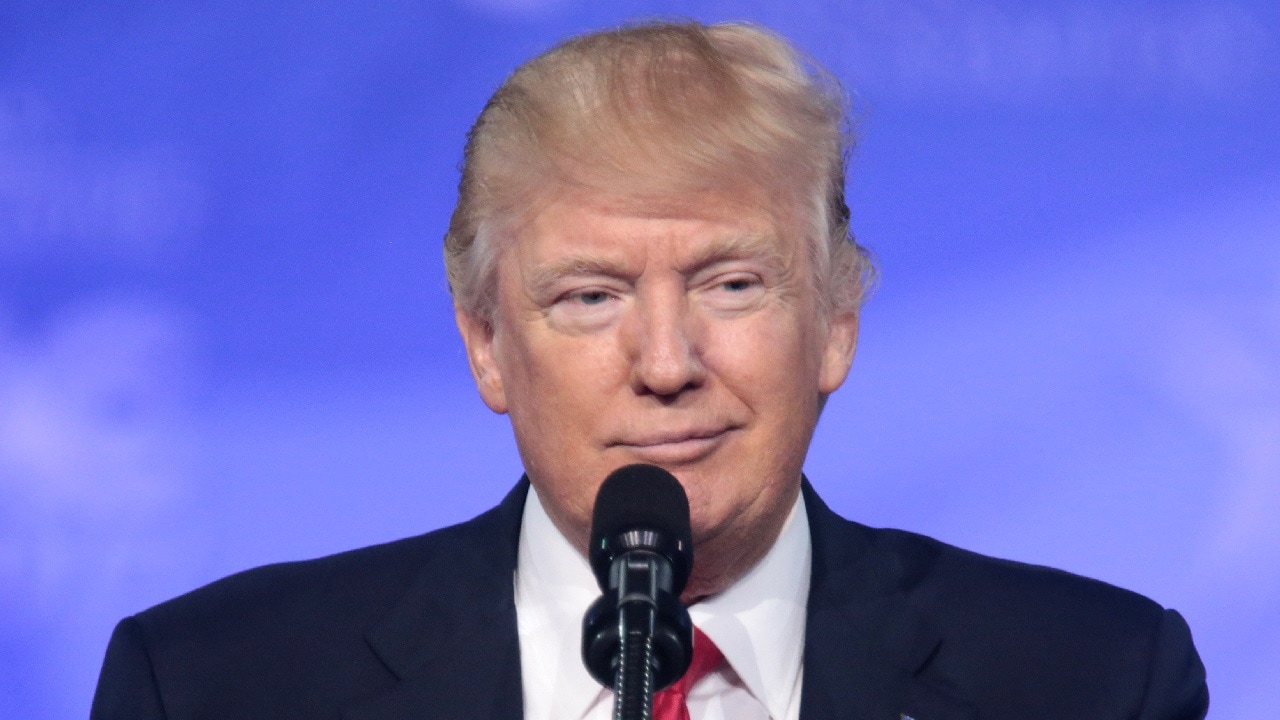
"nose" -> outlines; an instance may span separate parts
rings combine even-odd
[[[655,289],[651,292],[642,294],[638,299],[633,318],[633,328],[630,333],[631,381],[633,389],[638,394],[650,394],[666,399],[674,399],[683,393],[701,386],[705,382],[706,372],[694,329],[694,319],[689,311],[684,293],[676,288]]]

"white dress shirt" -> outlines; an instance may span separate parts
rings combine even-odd
[[[798,498],[775,544],[759,563],[729,588],[688,608],[693,621],[720,649],[728,662],[693,686],[687,702],[693,720],[799,720],[804,635],[811,562],[809,529],[802,497]],[[531,487],[522,519],[515,584],[525,720],[609,720],[614,696],[588,675],[580,656],[582,616],[600,592],[587,560],[577,552],[552,523]]]

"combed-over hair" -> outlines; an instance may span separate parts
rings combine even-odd
[[[467,136],[457,202],[445,240],[444,254],[450,289],[458,308],[491,322],[496,300],[496,260],[505,236],[558,192],[577,188],[632,197],[673,198],[701,191],[745,188],[791,204],[791,212],[807,224],[816,286],[826,311],[857,311],[875,275],[868,253],[852,238],[844,192],[845,167],[851,143],[843,91],[832,77],[773,33],[745,23],[651,22],[574,37],[519,67],[491,97]]]

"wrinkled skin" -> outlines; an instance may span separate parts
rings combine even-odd
[[[850,367],[856,342],[857,316],[852,313],[823,318],[801,223],[761,202],[741,202],[743,195],[711,194],[647,204],[596,195],[563,194],[514,230],[499,256],[497,308],[490,323],[460,310],[457,315],[473,373],[485,403],[495,412],[509,414],[526,471],[556,527],[585,554],[595,493],[607,474],[628,463],[647,462],[666,468],[680,480],[690,499],[696,566],[683,597],[690,602],[723,590],[758,561],[774,542],[798,494],[802,464],[825,396],[842,385]]]

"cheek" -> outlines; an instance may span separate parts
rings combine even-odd
[[[562,454],[585,451],[587,447],[579,436],[597,425],[597,416],[607,410],[611,397],[610,388],[616,385],[620,372],[616,355],[606,338],[567,337],[544,328],[537,328],[516,336],[506,349],[504,375],[511,404],[509,414],[517,434],[540,440],[540,444],[561,445],[554,451]]]
[[[769,315],[744,319],[740,322],[713,323],[707,335],[704,360],[711,369],[744,392],[759,396],[776,392],[791,395],[816,390],[818,370],[822,357],[815,347],[812,333],[806,324],[799,322],[789,312],[774,312]]]
[[[755,490],[764,493],[789,487],[797,477],[818,416],[821,352],[814,346],[812,325],[797,321],[790,313],[779,313],[768,320],[737,328],[726,328],[716,344],[717,354],[709,363],[728,391],[739,403],[749,409],[752,429],[741,438],[741,452],[735,461],[758,469]]]

